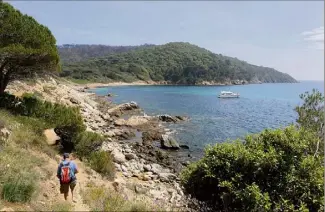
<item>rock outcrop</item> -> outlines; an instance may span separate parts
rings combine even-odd
[[[50,145],[54,145],[61,139],[56,133],[54,130],[55,129],[45,129],[43,133],[46,138],[46,140],[49,146]]]
[[[184,121],[188,119],[186,117],[178,116],[171,116],[166,114],[164,115],[159,115],[157,116],[160,121],[167,122],[171,122],[175,123],[180,121]]]
[[[132,101],[133,102],[127,103],[125,103],[114,107],[107,110],[107,113],[111,115],[112,116],[119,117],[123,114],[132,112],[141,110],[137,103]]]
[[[165,134],[166,135],[162,135],[160,139],[161,144],[161,148],[168,149],[176,149],[174,150],[180,149],[180,147],[176,140],[170,136]]]

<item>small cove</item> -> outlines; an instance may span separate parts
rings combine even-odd
[[[200,157],[206,145],[213,144],[231,139],[244,138],[245,135],[260,132],[266,128],[273,129],[287,126],[295,122],[296,116],[294,109],[301,101],[298,95],[315,88],[323,92],[324,88],[324,82],[320,81],[305,81],[300,83],[264,84],[241,85],[235,86],[120,86],[96,88],[91,90],[99,95],[105,95],[111,93],[118,95],[110,98],[115,103],[123,103],[133,101],[137,102],[146,114],[151,115],[165,114],[186,116],[190,117],[190,121],[177,124],[163,124],[168,128],[177,132],[172,134],[180,144],[184,144],[190,147],[190,153],[195,157]],[[223,90],[229,90],[240,93],[241,97],[237,99],[219,99],[216,95]],[[177,154],[187,156],[188,150],[185,151],[181,150]]]

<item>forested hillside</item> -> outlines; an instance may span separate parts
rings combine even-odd
[[[224,83],[236,84],[240,83],[276,83],[295,82],[297,81],[287,74],[276,71],[275,69],[248,64],[244,61],[214,53],[189,43],[176,42],[163,45],[152,45],[133,47],[124,47],[96,48],[103,51],[93,51],[91,46],[82,49],[83,54],[75,48],[80,49],[79,47],[61,47],[59,50],[63,62],[63,71],[60,76],[99,82],[116,81],[122,81],[129,82],[141,80],[146,81],[154,81],[158,82],[165,81],[172,84],[201,84],[205,82],[209,82],[213,84]]]
[[[106,54],[127,52],[128,51],[151,46],[154,46],[150,44],[146,44],[139,46],[118,46],[98,45],[94,45],[74,44],[66,44],[58,46],[58,50],[60,54],[62,62],[76,62],[87,59],[91,58],[96,57],[106,56]]]

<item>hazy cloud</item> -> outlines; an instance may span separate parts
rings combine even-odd
[[[303,39],[311,44],[311,47],[322,50],[324,49],[324,27],[322,26],[318,28],[316,28],[310,31],[306,31],[300,34],[304,37]]]

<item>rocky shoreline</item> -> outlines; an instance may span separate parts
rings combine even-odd
[[[168,154],[168,151],[178,150],[183,148],[188,149],[186,145],[179,145],[170,135],[170,131],[163,126],[163,123],[173,123],[177,124],[179,122],[188,121],[187,117],[163,115],[155,116],[149,116],[144,114],[138,104],[134,102],[130,102],[110,107],[105,113],[86,110],[81,110],[85,119],[88,129],[107,136],[106,140],[101,147],[102,150],[111,152],[115,163],[116,170],[122,173],[123,178],[127,181],[131,178],[135,178],[140,181],[145,182],[151,185],[148,190],[150,196],[156,200],[164,201],[168,200],[168,204],[178,207],[187,208],[187,200],[179,183],[178,175],[181,169],[188,164],[188,162],[180,161]],[[98,104],[105,104],[107,101],[106,97],[93,96],[94,101]],[[84,90],[80,92],[88,92]]]
[[[101,147],[102,150],[108,151],[112,154],[117,172],[114,182],[116,189],[122,192],[126,190],[134,195],[145,195],[149,200],[156,201],[160,201],[169,208],[174,207],[189,210],[187,205],[188,199],[184,194],[179,182],[178,172],[189,163],[179,161],[167,153],[173,151],[181,149],[188,149],[188,147],[180,145],[170,136],[170,130],[164,128],[163,124],[168,122],[177,124],[179,122],[188,121],[187,117],[163,115],[157,116],[148,116],[142,113],[141,109],[137,103],[133,102],[117,105],[108,102],[106,97],[100,97],[78,86],[51,78],[46,80],[38,80],[36,85],[29,85],[23,82],[16,81],[9,86],[7,90],[11,93],[19,96],[25,92],[31,92],[36,93],[46,100],[72,106],[77,106],[79,107],[88,131],[96,132],[105,136],[106,138]]]
[[[191,86],[189,85],[198,86],[217,86],[238,85],[258,84],[269,83],[278,83],[276,82],[263,82],[257,79],[254,79],[250,81],[244,80],[227,80],[223,82],[211,81],[203,81],[198,83],[192,84],[187,84],[173,83],[169,81],[157,81],[159,82],[153,81],[138,81],[129,83],[123,82],[100,83],[88,83],[83,86],[79,86],[83,88],[85,88],[83,87],[90,88],[109,87],[110,86],[121,86],[142,85],[160,85],[181,86]],[[293,81],[291,82],[285,82],[288,83],[300,83],[297,81]],[[281,83],[283,82],[278,82]]]

